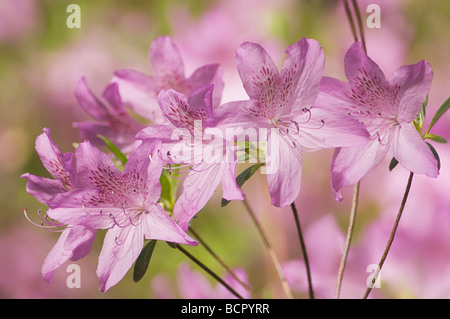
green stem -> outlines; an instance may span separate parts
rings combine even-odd
[[[216,260],[220,263],[229,274],[247,290],[255,299],[259,299],[259,296],[244,282],[234,273],[231,269],[211,248],[191,227],[189,230],[193,235]]]
[[[352,3],[354,11],[356,15],[357,22],[359,30],[360,36],[361,41],[365,52],[367,52],[364,34],[363,27],[361,12],[360,11],[357,3],[356,0],[352,0]]]
[[[345,245],[341,259],[340,265],[339,267],[336,287],[335,294],[335,299],[339,299],[340,295],[340,292],[342,284],[343,276],[350,247],[353,234],[356,217],[357,207],[358,207],[359,195],[360,181],[354,187],[354,191],[353,196],[352,205],[346,239]]]
[[[291,207],[295,221],[298,235],[302,252],[306,268],[309,295],[310,299],[314,299],[314,293],[312,284],[312,280],[310,266],[308,257],[306,247],[304,240],[297,209],[296,210],[295,202],[291,203]]]
[[[371,283],[373,283],[367,289],[362,299],[366,299],[370,293],[375,283],[383,265],[386,259],[393,242],[404,208],[410,191],[414,173],[411,172],[408,179],[407,185],[405,191],[398,213],[390,236],[384,252],[381,258],[376,271],[373,276]]]
[[[201,268],[215,279],[234,295],[238,298],[241,299],[245,299],[239,294],[231,287],[216,274],[199,260],[178,244],[176,244],[176,248],[180,251],[195,263]]]
[[[356,29],[352,16],[347,0],[343,0],[345,12],[348,20],[350,24],[350,26],[355,43],[356,42],[358,41],[358,36],[356,30]]]
[[[261,225],[256,216],[250,207],[246,199],[244,198],[243,203],[245,207],[257,229],[270,256],[273,263],[277,271],[279,277],[281,281],[282,287],[286,295],[289,299],[293,299],[293,296],[286,279],[280,262],[271,244],[268,239],[268,237]]]

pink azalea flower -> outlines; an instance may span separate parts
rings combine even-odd
[[[301,181],[302,153],[303,148],[313,150],[332,147],[361,145],[367,141],[367,132],[358,122],[340,113],[311,107],[316,98],[322,76],[324,65],[324,55],[320,44],[315,40],[303,38],[286,49],[287,57],[280,72],[267,52],[258,44],[247,42],[243,43],[237,51],[236,60],[238,71],[250,100],[230,102],[222,106],[222,118],[221,125],[245,128],[252,127],[267,128],[271,131],[267,140],[278,147],[278,152],[272,155],[272,161],[277,164],[277,170],[267,175],[272,205],[279,207],[290,205],[299,194]]]
[[[51,130],[47,128],[43,128],[44,132],[36,138],[35,147],[36,151],[44,166],[54,179],[38,176],[27,173],[20,176],[28,181],[26,188],[27,192],[43,204],[47,204],[50,198],[59,193],[65,192],[68,190],[73,189],[73,180],[72,153],[62,153],[58,147],[50,137]]]
[[[144,141],[158,139],[162,141],[163,145],[160,157],[164,162],[189,165],[190,169],[183,183],[180,195],[177,200],[174,207],[174,217],[182,228],[188,230],[189,222],[198,211],[203,208],[214,193],[218,185],[222,182],[223,192],[223,197],[228,200],[241,200],[245,197],[236,182],[235,173],[237,162],[226,162],[223,155],[226,151],[226,146],[221,139],[213,141],[203,139],[208,129],[214,129],[217,121],[213,108],[213,85],[211,84],[196,89],[188,96],[171,89],[160,93],[158,98],[162,111],[170,123],[166,125],[154,125],[146,128],[137,134],[136,138]],[[182,155],[174,151],[180,143],[186,146]],[[211,158],[207,155],[216,151],[217,158]],[[199,128],[196,123],[200,124]]]
[[[334,154],[331,171],[332,187],[338,200],[342,199],[340,188],[354,184],[378,165],[388,152],[404,167],[410,171],[419,174],[424,174],[431,177],[437,177],[438,173],[437,161],[413,124],[420,112],[424,101],[430,89],[433,73],[430,65],[424,59],[416,64],[399,67],[388,80],[377,64],[368,57],[364,51],[361,43],[357,42],[350,47],[345,57],[345,71],[349,82],[343,82],[333,78],[324,77],[316,104],[328,108],[339,109],[364,124],[370,134],[370,141],[362,146],[337,149]]]
[[[95,121],[90,121],[74,123],[74,126],[80,128],[82,140],[86,139],[97,145],[105,145],[96,135],[102,135],[106,137],[110,140],[123,151],[127,152],[131,150],[135,141],[134,137],[137,132],[144,127],[130,116],[125,107],[120,96],[117,83],[112,83],[107,86],[103,93],[103,97],[109,104],[109,106],[101,102],[91,91],[87,85],[85,78],[83,76],[78,82],[75,89],[75,95],[80,105]]]
[[[27,192],[46,205],[50,203],[52,198],[58,194],[65,193],[71,190],[75,189],[76,181],[73,170],[72,157],[73,153],[62,153],[58,147],[50,137],[50,129],[44,127],[44,132],[36,138],[36,150],[44,166],[53,177],[54,179],[32,175],[27,173],[20,176],[28,180],[27,187]],[[80,225],[64,229],[56,244],[47,256],[43,264],[41,272],[44,278],[47,282],[51,281],[54,271],[65,262],[69,259],[73,261],[79,260],[88,254],[91,248],[96,232],[89,227]],[[41,227],[49,229],[59,229],[64,225],[60,223],[51,221],[46,216],[41,218],[42,222]]]
[[[48,214],[51,218],[68,225],[81,225],[94,229],[108,229],[99,258],[97,272],[101,285],[100,291],[105,291],[120,281],[135,261],[143,247],[144,239],[154,239],[192,245],[198,244],[186,234],[164,210],[158,202],[161,190],[159,179],[161,172],[160,165],[152,164],[149,157],[157,147],[155,143],[144,143],[131,153],[123,172],[118,169],[109,157],[87,141],[80,144],[74,155],[75,167],[74,167],[78,182],[77,189],[56,195],[50,202]]]
[[[160,91],[163,90],[173,89],[179,92],[189,94],[192,90],[209,83],[213,83],[215,88],[213,99],[215,107],[220,103],[221,95],[223,89],[222,74],[222,70],[218,64],[211,64],[203,66],[197,69],[187,78],[185,76],[183,60],[177,47],[168,36],[162,36],[155,39],[151,44],[149,50],[149,60],[153,70],[153,76],[149,76],[135,70],[123,69],[115,72],[115,76],[112,81],[119,84],[119,91],[125,104],[129,105],[136,113],[151,121],[154,124],[161,124],[166,122],[166,118],[164,117],[158,104],[157,98]]]

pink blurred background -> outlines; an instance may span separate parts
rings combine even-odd
[[[148,45],[159,35],[171,35],[181,51],[185,64],[186,75],[205,63],[220,63],[224,70],[225,85],[222,102],[246,98],[234,62],[235,51],[243,41],[260,42],[281,67],[287,46],[303,37],[314,38],[322,44],[326,59],[325,74],[345,80],[343,58],[353,39],[341,1],[248,0],[130,1],[72,1],[81,7],[81,28],[67,28],[67,2],[47,0],[0,0],[0,298],[190,298],[178,276],[206,277],[199,284],[206,292],[197,292],[197,296],[222,296],[213,281],[178,252],[165,245],[157,246],[147,274],[139,283],[134,283],[130,272],[121,282],[106,293],[101,293],[95,273],[102,238],[97,239],[91,254],[77,263],[81,270],[81,288],[67,288],[67,263],[57,270],[51,283],[44,282],[40,273],[42,263],[59,235],[32,226],[22,214],[25,207],[31,215],[39,209],[47,209],[24,191],[26,182],[18,177],[25,172],[47,176],[34,150],[34,141],[45,126],[51,129],[53,138],[63,152],[72,151],[74,142],[80,142],[79,133],[71,124],[88,118],[77,104],[73,92],[77,80],[84,75],[95,94],[99,95],[117,69],[132,68],[151,75],[147,55]],[[381,287],[372,291],[371,298],[450,298],[450,224],[449,170],[450,152],[447,144],[433,143],[441,158],[441,174],[436,180],[416,175],[394,244],[381,275]],[[381,28],[364,28],[369,56],[378,63],[388,77],[396,67],[425,59],[433,66],[434,78],[429,98],[426,125],[438,108],[450,95],[449,31],[450,2],[443,0],[425,2],[418,0],[400,1],[358,0],[364,22],[370,14],[365,11],[369,4],[378,4],[381,9]],[[336,202],[330,189],[329,174],[332,150],[304,154],[302,190],[296,204],[299,211],[311,264],[313,281],[317,297],[332,298],[350,210],[352,189],[344,189],[344,202]],[[378,263],[390,232],[409,175],[402,167],[388,171],[390,157],[363,180],[354,241],[350,253],[341,293],[342,298],[361,298],[365,290],[369,265]],[[285,298],[278,277],[254,226],[241,203],[235,202],[220,208],[220,190],[192,224],[196,230],[232,267],[241,269],[259,295],[268,298]],[[295,297],[307,298],[306,276],[291,210],[271,207],[264,175],[257,174],[242,187],[249,201],[266,230],[281,261]],[[188,249],[221,275],[226,273],[201,247]],[[450,117],[447,113],[430,132],[450,139]]]

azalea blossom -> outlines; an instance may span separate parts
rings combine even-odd
[[[184,94],[189,94],[192,90],[209,83],[214,84],[215,90],[214,89],[213,102],[214,106],[219,105],[223,88],[222,75],[222,68],[217,64],[210,64],[197,68],[190,76],[186,78],[184,68],[184,64],[178,49],[169,36],[160,36],[151,43],[148,54],[150,64],[153,70],[153,77],[134,70],[126,69],[116,70],[112,83],[118,83],[120,94],[124,103],[130,106],[136,113],[155,124],[163,124],[167,121],[158,105],[158,95],[161,90],[173,89]]]
[[[20,177],[27,179],[27,192],[33,196],[42,203],[48,205],[53,197],[59,194],[65,193],[71,190],[75,189],[76,181],[74,174],[72,161],[73,153],[62,153],[58,147],[50,137],[51,129],[43,128],[44,132],[36,138],[35,148],[45,168],[52,175],[53,179],[34,175],[27,173]],[[48,229],[62,231],[57,243],[47,256],[42,266],[41,272],[44,278],[47,282],[51,281],[54,272],[57,268],[68,260],[76,261],[84,257],[90,252],[96,233],[94,229],[81,225],[64,228],[65,225],[58,222],[52,221],[46,216],[42,217],[39,212],[42,224],[38,226]]]
[[[237,161],[227,162],[224,156],[227,145],[223,143],[221,130],[215,126],[217,121],[213,107],[213,85],[206,85],[193,91],[189,96],[172,90],[164,91],[159,94],[158,100],[161,108],[170,123],[166,125],[153,125],[144,129],[136,135],[137,139],[145,141],[160,140],[163,145],[159,157],[164,162],[169,164],[181,164],[190,166],[188,174],[184,180],[181,191],[173,210],[174,217],[182,228],[188,230],[189,222],[198,211],[203,208],[214,193],[219,184],[222,183],[223,191],[223,197],[228,200],[241,200],[245,197],[237,185],[235,173]],[[217,135],[218,140],[213,139],[208,134],[209,129],[213,130]],[[209,140],[204,138],[209,136]]]
[[[75,89],[75,95],[80,105],[95,121],[89,121],[74,123],[74,126],[80,129],[81,136],[83,140],[87,139],[96,145],[104,145],[97,135],[105,136],[124,152],[128,152],[133,149],[135,142],[134,138],[137,132],[144,127],[144,126],[131,117],[124,104],[119,93],[118,84],[114,83],[109,84],[105,89],[103,93],[103,97],[108,103],[107,105],[101,101],[92,93],[87,84],[86,80],[83,76],[78,82]]]
[[[366,55],[360,42],[356,42],[350,48],[346,54],[344,62],[346,75],[349,82],[345,82],[329,77],[323,78],[316,105],[332,109],[338,109],[364,124],[370,134],[370,141],[362,146],[337,149],[334,154],[331,171],[332,188],[338,200],[342,199],[340,188],[354,184],[378,165],[388,152],[406,169],[417,174],[424,174],[430,177],[438,177],[438,167],[436,159],[416,128],[413,123],[419,114],[425,99],[429,92],[433,75],[431,66],[423,60],[413,65],[407,65],[399,68],[387,79],[377,64]]]
[[[221,120],[220,125],[231,127],[238,127],[247,128],[251,127],[271,129],[266,141],[276,145],[277,152],[273,154],[271,160],[277,163],[277,171],[266,174],[272,204],[279,207],[290,205],[299,194],[301,182],[302,153],[304,149],[314,150],[333,147],[362,145],[367,142],[368,133],[361,124],[347,116],[337,112],[311,107],[316,98],[322,76],[324,65],[324,55],[320,44],[315,40],[303,38],[286,49],[287,56],[280,72],[274,62],[268,54],[259,44],[248,42],[243,43],[237,51],[236,58],[237,67],[245,89],[250,99],[246,101],[234,101],[221,106]]]
[[[119,170],[108,156],[86,141],[79,145],[75,152],[74,159],[74,168],[78,183],[76,189],[56,195],[49,203],[48,216],[70,227],[81,225],[94,229],[108,229],[99,258],[97,273],[101,285],[100,290],[105,291],[120,281],[139,255],[144,245],[144,239],[154,239],[190,245],[198,244],[186,234],[164,210],[158,202],[161,191],[159,180],[161,172],[160,166],[150,161],[149,157],[157,147],[156,143],[144,143],[131,153],[123,171]]]

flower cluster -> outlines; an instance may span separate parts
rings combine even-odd
[[[107,230],[98,262],[97,273],[102,291],[106,291],[121,280],[136,260],[144,247],[144,240],[157,240],[194,246],[198,243],[187,234],[191,220],[208,202],[220,185],[225,200],[243,200],[245,196],[236,179],[237,165],[242,162],[260,162],[267,181],[272,205],[279,207],[289,206],[300,194],[303,151],[335,148],[331,169],[331,185],[337,199],[342,199],[341,188],[356,183],[377,165],[389,151],[401,165],[412,172],[434,177],[438,176],[438,161],[414,125],[430,89],[432,74],[431,66],[425,61],[399,68],[388,80],[374,61],[367,56],[359,41],[348,50],[344,62],[348,83],[323,76],[325,60],[324,52],[316,40],[304,38],[288,47],[283,65],[280,70],[266,51],[257,43],[245,42],[236,51],[236,66],[249,99],[221,104],[221,95],[224,86],[220,64],[203,65],[186,78],[181,55],[169,36],[156,38],[150,45],[149,58],[153,71],[152,76],[133,70],[118,70],[103,92],[102,101],[94,95],[83,78],[76,84],[75,95],[81,107],[92,117],[92,121],[75,123],[84,141],[78,145],[73,153],[62,153],[52,140],[48,128],[36,139],[36,151],[53,179],[27,174],[21,176],[28,180],[27,191],[49,208],[43,220],[43,227],[62,231],[60,238],[45,260],[42,269],[43,277],[49,282],[54,271],[68,259],[77,260],[89,254],[98,229]],[[182,180],[181,191],[171,204],[163,199],[161,178],[167,172],[171,178]],[[106,144],[113,152],[112,157],[99,149]]]

